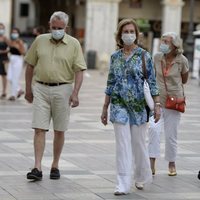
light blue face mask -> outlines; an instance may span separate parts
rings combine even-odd
[[[19,34],[17,33],[11,33],[11,39],[14,40],[18,39],[19,38]]]
[[[52,38],[56,40],[59,40],[63,38],[65,33],[65,30],[63,29],[59,30],[52,30]]]
[[[164,54],[167,54],[171,52],[171,49],[169,45],[162,43],[160,45],[160,49],[159,47],[160,51]]]
[[[0,29],[0,35],[4,35],[5,34],[5,30],[4,29]]]

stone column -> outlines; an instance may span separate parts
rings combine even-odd
[[[12,0],[0,0],[0,22],[4,24],[6,29],[6,36],[9,36],[11,26],[11,22],[12,6]]]
[[[182,8],[184,4],[183,0],[163,0],[162,2],[163,6],[163,10],[162,25],[162,33],[169,32],[175,32],[180,35],[181,28],[182,14]]]
[[[85,42],[85,46],[84,44],[85,49],[86,57],[90,51],[95,51],[97,56],[96,58],[99,59],[104,58],[102,59],[107,59],[110,55],[115,49],[115,33],[117,28],[118,18],[118,8],[119,2],[122,0],[87,0],[86,11],[86,21]]]

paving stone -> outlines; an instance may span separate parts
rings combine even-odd
[[[33,146],[33,131],[31,127],[32,105],[27,103],[22,97],[14,102],[10,102],[6,100],[0,100],[0,200],[65,200],[112,200],[116,199],[155,200],[200,200],[200,180],[197,179],[197,173],[200,169],[200,103],[200,88],[196,80],[191,79],[186,86],[187,106],[186,112],[182,116],[178,136],[177,177],[169,177],[167,174],[168,163],[164,160],[164,137],[162,133],[161,138],[161,156],[157,161],[156,173],[152,184],[146,185],[143,191],[139,191],[133,186],[130,194],[118,197],[113,195],[115,184],[115,138],[111,122],[105,127],[100,123],[101,110],[104,99],[104,92],[107,75],[102,76],[97,70],[87,70],[91,77],[85,77],[80,94],[80,107],[72,109],[69,129],[66,133],[65,145],[62,153],[60,162],[61,180],[50,180],[49,175],[52,158],[52,145],[53,135],[52,124],[46,136],[46,146],[42,165],[43,173],[43,181],[31,182],[26,179],[26,174],[33,166],[34,161]],[[24,85],[24,80],[22,77],[22,85]]]

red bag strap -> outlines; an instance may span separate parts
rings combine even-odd
[[[166,81],[164,74],[164,70],[163,61],[161,59],[161,65],[163,78],[165,86],[166,92],[168,95],[168,91]]]

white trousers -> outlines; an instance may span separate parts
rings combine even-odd
[[[116,140],[116,158],[117,178],[117,182],[116,191],[127,193],[129,193],[132,183],[132,175],[134,174],[135,183],[136,182],[144,184],[152,181],[152,176],[149,159],[147,146],[146,143],[147,123],[139,126],[126,124],[126,125],[121,124],[117,123],[114,123],[114,128]]]
[[[7,78],[11,84],[11,96],[17,97],[17,93],[21,88],[19,83],[22,71],[23,65],[23,57],[18,55],[11,55],[9,59],[10,59],[8,67],[8,71]]]
[[[153,117],[150,118],[149,125],[149,142],[148,147],[149,153],[149,157],[154,158],[158,158],[160,155],[160,135],[162,131],[164,131],[165,137],[165,159],[170,162],[174,162],[176,161],[177,151],[177,138],[178,128],[180,121],[181,113],[177,111],[169,109],[162,108],[161,112],[161,116],[160,120],[156,123],[154,121]]]

